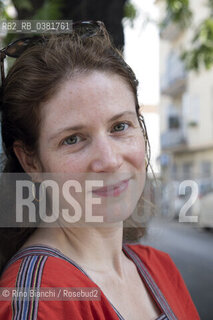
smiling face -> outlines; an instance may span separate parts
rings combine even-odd
[[[142,131],[136,113],[134,96],[127,83],[120,77],[114,74],[95,71],[90,73],[77,75],[64,83],[54,97],[42,106],[38,156],[37,172],[61,173],[68,179],[77,178],[82,184],[83,180],[103,179],[103,185],[108,188],[95,187],[92,193],[93,197],[101,198],[101,204],[94,206],[93,215],[104,214],[104,221],[116,221],[125,219],[132,213],[143,190],[145,179],[145,145]],[[83,193],[76,195],[84,210],[84,204],[85,188]]]

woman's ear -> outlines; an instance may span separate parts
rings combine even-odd
[[[39,182],[38,179],[38,173],[42,172],[41,171],[41,167],[39,162],[36,156],[33,152],[31,152],[24,146],[23,142],[19,141],[15,141],[13,145],[13,150],[23,169],[23,170],[31,176],[33,181],[35,181]]]

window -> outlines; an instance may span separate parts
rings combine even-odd
[[[169,124],[169,129],[178,129],[180,126],[180,120],[178,116],[169,116],[168,120]]]
[[[201,177],[206,178],[211,177],[211,162],[209,161],[203,161],[201,164]]]
[[[177,180],[178,180],[178,167],[176,163],[175,162],[172,166],[172,179]]]
[[[185,162],[183,165],[183,179],[191,179],[193,178],[192,173],[193,173],[192,171],[193,167],[193,163],[191,162]]]

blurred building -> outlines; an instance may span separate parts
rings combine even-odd
[[[156,160],[159,158],[160,150],[160,143],[159,139],[160,127],[159,110],[158,106],[153,104],[154,105],[145,105],[141,106],[140,110],[141,114],[143,114],[147,130],[149,140],[151,148],[151,156],[150,163],[154,172],[156,177],[160,177],[160,173],[159,162]]]
[[[167,26],[161,31],[160,52],[160,89],[161,93],[160,106],[160,119],[161,151],[160,162],[162,170],[162,176],[169,180],[173,180],[198,179],[213,176],[213,69],[207,72],[204,68],[198,73],[191,71],[186,71],[182,62],[179,57],[181,49],[186,49],[192,38],[194,29],[191,28],[184,30],[170,21]],[[196,0],[196,6],[191,6],[194,16],[194,24],[197,25],[207,16],[207,8],[202,0]],[[165,15],[165,1],[155,0],[160,12],[160,21]]]

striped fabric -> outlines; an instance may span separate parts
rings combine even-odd
[[[40,286],[43,268],[48,256],[60,258],[67,261],[73,265],[79,270],[92,280],[82,268],[75,262],[64,255],[59,250],[46,246],[40,246],[36,245],[20,250],[9,262],[6,268],[19,259],[23,258],[17,278],[16,287],[21,288],[39,288]],[[154,298],[163,312],[156,320],[177,320],[173,312],[167,302],[165,298],[143,263],[132,249],[130,249],[127,245],[123,245],[123,252],[134,262],[138,269],[141,277],[145,282],[152,293]],[[13,302],[13,316],[12,320],[26,320],[36,319],[39,299],[29,300],[19,300],[14,298]],[[109,302],[120,320],[125,320],[119,312],[110,301]]]
[[[155,282],[152,278],[144,264],[134,252],[134,251],[130,249],[127,245],[123,245],[123,249],[126,254],[131,258],[137,267],[142,278],[146,283],[150,289],[155,299],[156,300],[166,316],[166,318],[160,318],[164,315],[161,315],[159,319],[158,317],[156,320],[162,319],[177,320],[177,319],[162,293]]]
[[[17,277],[16,284],[16,288],[20,290],[25,290],[25,291],[29,288],[35,289],[40,287],[42,273],[43,271],[44,265],[48,257],[43,255],[37,256],[33,256],[29,255],[22,260]],[[25,298],[21,299],[14,297],[12,301],[12,311],[13,313],[12,320],[36,320],[37,318],[38,302],[39,298],[29,299]]]
[[[157,320],[168,320],[167,316],[164,314],[163,314],[156,319]]]

